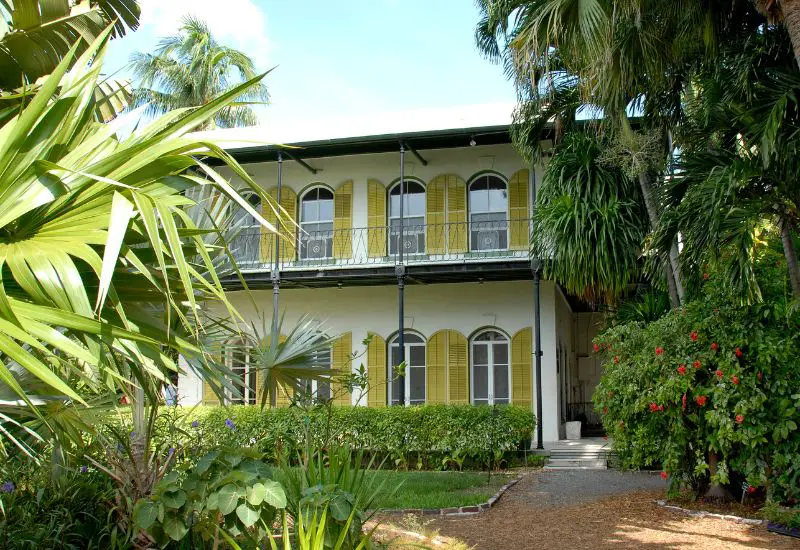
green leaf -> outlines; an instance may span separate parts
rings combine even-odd
[[[173,541],[179,541],[183,539],[188,531],[188,529],[183,520],[173,515],[166,515],[163,524],[164,531]]]
[[[170,508],[177,509],[183,506],[186,502],[186,493],[182,490],[178,490],[176,491],[170,491],[165,493],[161,496],[161,500],[164,504],[166,506]]]
[[[246,498],[248,502],[254,506],[258,506],[264,501],[266,493],[266,487],[261,483],[256,483],[248,488],[247,486],[247,491]]]
[[[156,520],[158,517],[158,512],[159,508],[158,504],[151,501],[140,501],[137,506],[134,512],[134,520],[136,525],[141,529],[147,531]]]
[[[352,510],[352,505],[348,500],[346,495],[342,494],[337,494],[331,501],[329,505],[329,509],[332,517],[336,520],[342,522],[347,520]]]
[[[223,515],[227,515],[235,510],[239,499],[236,486],[232,484],[227,484],[218,491],[218,509]]]
[[[241,503],[236,509],[236,513],[238,517],[246,527],[250,527],[258,521],[259,515],[258,513],[245,503]]]
[[[218,502],[219,492],[213,492],[207,496],[205,504],[206,509],[211,510],[216,510],[218,507]]]
[[[282,509],[286,507],[286,496],[282,486],[279,482],[268,480],[263,483],[265,490],[264,499],[269,505],[275,508]]]

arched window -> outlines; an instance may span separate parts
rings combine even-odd
[[[510,404],[511,389],[510,383],[509,339],[497,330],[487,330],[474,337],[471,344],[471,371],[470,376],[471,400],[474,405]]]
[[[425,188],[418,182],[406,179],[403,188],[403,254],[423,254],[425,250],[425,217],[426,203]],[[390,241],[389,247],[391,255],[399,252],[398,242],[400,230],[400,201],[401,187],[399,182],[390,189],[389,195]]]
[[[230,246],[233,255],[239,265],[244,267],[260,262],[260,240],[261,224],[247,211],[236,203],[231,203],[234,210],[232,218],[234,228],[241,229],[231,241]],[[240,191],[241,194],[257,213],[261,211],[261,200],[259,196],[251,191]]]
[[[414,333],[406,332],[404,336],[405,361],[406,363],[405,376],[403,380],[396,379],[394,367],[400,363],[400,349],[397,335],[390,341],[389,364],[389,387],[390,405],[401,405],[400,398],[400,384],[404,382],[405,392],[405,405],[413,405],[424,404],[426,400],[426,390],[425,386],[426,376],[426,351],[424,338]]]
[[[249,353],[244,341],[234,340],[226,344],[224,350],[224,358],[226,367],[231,371],[231,381],[238,391],[225,390],[226,398],[229,404],[241,404],[256,405],[257,376],[256,366]]]
[[[471,250],[479,251],[504,250],[508,248],[508,191],[506,183],[499,177],[495,175],[487,174],[478,177],[469,184],[470,235]]]
[[[330,380],[312,379],[302,379],[303,391],[303,398],[309,403],[315,403],[328,402],[331,398],[331,389]],[[314,351],[311,355],[311,364],[313,368],[330,369],[332,365],[332,352],[331,348]]]
[[[333,229],[334,207],[334,193],[328,189],[320,186],[312,188],[303,195],[300,202],[300,259],[318,259],[331,258],[333,254]]]

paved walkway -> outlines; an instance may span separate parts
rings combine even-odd
[[[476,517],[464,519],[438,519],[429,526],[445,536],[457,538],[478,550],[553,549],[657,548],[690,549],[800,548],[800,540],[768,533],[763,525],[755,527],[707,518],[694,518],[664,509],[654,503],[654,499],[663,497],[666,484],[658,475],[614,471],[578,471],[562,470],[531,473],[503,496],[498,506]]]

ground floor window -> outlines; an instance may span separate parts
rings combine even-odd
[[[405,394],[405,405],[413,405],[424,404],[426,400],[426,390],[425,386],[426,374],[426,365],[425,361],[426,355],[425,341],[422,337],[414,333],[406,332],[404,336],[404,345],[406,366],[404,379],[396,381],[394,366],[401,364],[400,348],[397,336],[391,341],[389,355],[389,396],[391,405],[400,405],[400,393],[401,383],[404,384]]]
[[[308,379],[301,380],[303,393],[301,397],[309,402],[328,402],[331,398],[331,387],[330,380]],[[332,364],[332,352],[330,348],[313,352],[311,363],[314,368],[330,369]]]
[[[471,398],[472,404],[479,405],[506,404],[510,403],[510,380],[509,341],[507,337],[498,331],[492,330],[486,330],[473,338],[471,346],[471,367],[470,378]]]
[[[245,404],[252,405],[256,404],[256,392],[257,382],[256,365],[251,361],[251,357],[244,342],[236,340],[228,343],[225,347],[225,351],[224,355],[226,367],[231,371],[231,381],[233,386],[239,391],[225,390],[226,398],[229,404]]]

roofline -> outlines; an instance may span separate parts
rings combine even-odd
[[[480,145],[511,144],[510,124],[464,128],[395,133],[308,141],[285,144],[258,145],[225,149],[240,163],[271,162],[277,161],[278,153],[282,151],[296,158],[309,159],[350,155],[394,152],[398,151],[401,143],[419,151],[435,149],[467,147],[473,139]]]

